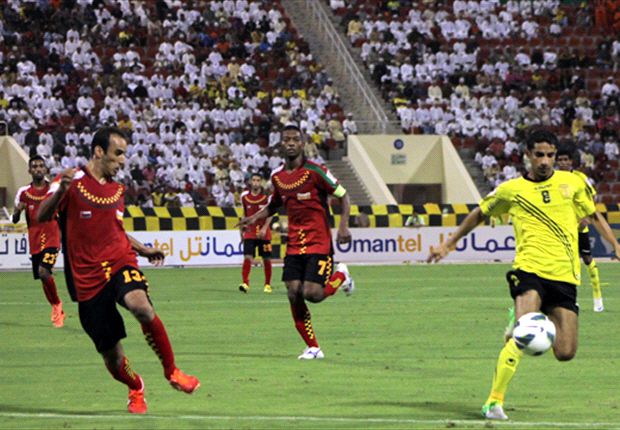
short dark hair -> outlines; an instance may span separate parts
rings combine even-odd
[[[290,122],[286,124],[285,125],[282,130],[284,131],[289,130],[295,130],[301,133],[301,129],[300,128],[296,123]]]
[[[258,172],[253,172],[252,174],[251,172],[250,178],[255,177],[255,176],[260,178],[263,179],[262,174]]]
[[[43,161],[43,162],[46,166],[46,163],[43,157],[39,155],[35,155],[31,157],[28,162],[28,167],[30,168],[32,163],[35,161]]]
[[[106,153],[109,146],[110,138],[113,134],[119,136],[129,142],[127,135],[119,128],[114,126],[103,126],[98,129],[95,133],[92,140],[91,145],[91,155],[95,154],[95,148],[98,146],[102,148]]]
[[[556,153],[556,158],[562,156],[567,156],[570,160],[574,160],[575,156],[575,151],[573,147],[568,145],[563,145],[558,148],[558,149]]]
[[[528,150],[532,150],[536,143],[547,142],[552,145],[558,147],[558,140],[555,134],[547,129],[543,128],[533,128],[528,134],[526,138],[526,146]]]

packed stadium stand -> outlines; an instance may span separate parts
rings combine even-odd
[[[2,77],[0,81],[0,120],[7,124],[9,133],[31,154],[40,154],[50,161],[51,173],[86,163],[93,130],[104,124],[117,124],[131,134],[133,143],[126,167],[120,178],[128,185],[128,203],[178,206],[200,204],[235,205],[248,174],[258,170],[268,179],[271,170],[282,162],[278,154],[279,126],[291,120],[298,121],[311,139],[306,151],[309,158],[323,161],[318,150],[342,145],[351,128],[340,105],[337,91],[321,65],[315,61],[304,40],[292,26],[279,2],[217,1],[64,1],[34,2],[14,0],[2,3],[0,25]]]
[[[404,133],[447,134],[458,148],[475,148],[477,160],[492,186],[521,173],[523,131],[534,125],[549,126],[559,134],[565,144],[573,145],[579,151],[581,168],[597,181],[603,203],[620,201],[620,175],[618,167],[618,139],[620,104],[619,82],[620,50],[620,1],[562,2],[556,0],[520,1],[346,1],[331,0],[326,2],[337,17],[343,31],[385,98],[397,113]]]
[[[349,133],[355,133],[355,122],[344,111],[338,88],[309,49],[301,28],[294,28],[280,1],[74,0],[37,2],[9,0],[0,5],[0,121],[5,121],[9,133],[31,154],[38,153],[50,160],[52,173],[86,163],[92,131],[102,124],[116,123],[132,135],[133,147],[121,178],[128,186],[128,202],[147,207],[213,204],[224,207],[236,205],[245,180],[253,170],[268,177],[270,170],[280,164],[278,126],[290,120],[298,121],[309,136],[308,157],[321,161],[326,149],[342,147]],[[457,147],[477,152],[475,158],[491,186],[521,173],[523,131],[533,125],[549,125],[568,143],[579,149],[581,168],[597,181],[602,203],[620,202],[618,135],[620,123],[620,9],[618,1],[562,2],[558,0],[508,1],[491,0],[401,1],[324,0],[376,85],[397,114],[404,133],[446,134]]]

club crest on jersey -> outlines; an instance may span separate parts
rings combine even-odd
[[[571,196],[571,188],[569,184],[560,184],[559,186],[559,190],[561,194],[564,198],[570,198]]]
[[[297,199],[300,200],[310,200],[311,198],[311,192],[306,192],[304,193],[297,193]]]
[[[92,217],[92,212],[90,211],[80,211],[80,219],[91,219]]]

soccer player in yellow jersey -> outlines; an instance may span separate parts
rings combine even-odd
[[[593,306],[595,312],[603,312],[604,308],[599,271],[597,266],[591,255],[591,248],[589,238],[589,230],[587,221],[585,220],[580,222],[578,239],[579,247],[579,253],[586,266],[588,273],[593,296]],[[571,147],[562,147],[557,150],[556,161],[558,169],[564,171],[569,171],[578,176],[585,184],[588,193],[594,201],[596,191],[592,184],[591,180],[583,173],[577,170],[573,170],[573,158],[574,153]]]
[[[553,350],[557,361],[569,361],[575,356],[577,348],[577,318],[579,309],[576,300],[576,287],[580,282],[580,267],[577,236],[579,220],[588,216],[603,238],[613,245],[616,258],[620,259],[620,246],[608,224],[600,222],[602,217],[598,214],[582,180],[570,172],[554,171],[557,142],[555,135],[544,129],[536,129],[528,135],[526,155],[531,163],[530,172],[524,177],[513,179],[503,183],[481,201],[479,207],[473,210],[463,221],[452,236],[431,250],[428,261],[439,261],[453,249],[459,240],[471,231],[486,218],[506,213],[510,214],[515,232],[516,252],[513,268],[507,275],[511,296],[514,300],[516,319],[529,312],[545,312],[555,325],[557,332]],[[508,419],[503,408],[505,394],[523,354],[511,337],[500,352],[494,375],[490,394],[482,409],[483,415],[489,419]]]

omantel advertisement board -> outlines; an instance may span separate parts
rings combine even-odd
[[[351,229],[353,240],[346,244],[338,244],[334,241],[336,261],[356,263],[411,263],[424,261],[428,255],[430,246],[437,244],[454,231],[456,227],[423,227],[418,229],[412,228],[387,228]],[[145,243],[159,247],[166,255],[165,266],[191,266],[236,265],[242,262],[242,247],[238,231],[185,231],[131,232],[132,236]],[[510,262],[514,259],[515,243],[512,226],[489,227],[480,226],[461,240],[456,248],[445,260],[454,262],[465,261],[495,261]],[[31,267],[27,238],[26,234],[6,234],[0,234],[0,270],[11,269],[27,269]],[[603,243],[597,233],[592,231],[590,237],[593,247],[593,254],[600,257],[609,255],[610,249],[608,245]],[[150,266],[143,258],[139,262],[145,267]],[[62,267],[63,259],[59,258],[56,268]]]

